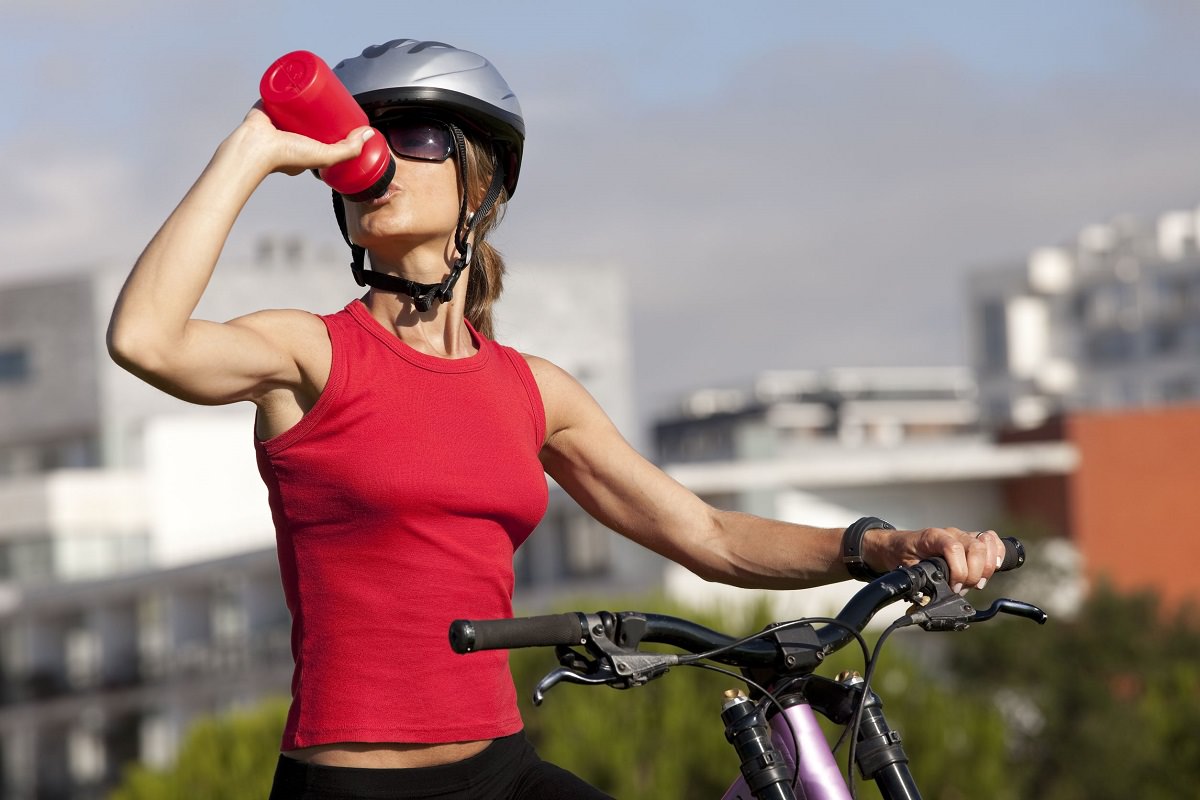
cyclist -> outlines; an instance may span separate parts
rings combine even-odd
[[[264,310],[220,324],[191,318],[245,201],[271,172],[294,174],[353,158],[371,133],[366,127],[331,145],[277,130],[257,108],[220,144],[205,170],[138,259],[114,308],[107,344],[116,362],[174,397],[201,404],[255,403],[255,447],[274,518],[285,594],[293,617],[294,693],[271,797],[461,797],[584,798],[605,796],[573,775],[539,760],[525,740],[504,653],[460,659],[447,647],[446,630],[451,619],[511,616],[512,554],[541,518],[547,503],[546,473],[606,526],[712,580],[747,586],[794,588],[842,580],[848,563],[859,574],[942,554],[961,587],[982,586],[1002,556],[998,536],[953,530],[894,531],[878,520],[863,520],[846,531],[792,525],[712,508],[650,464],[628,445],[581,385],[557,366],[492,342],[491,306],[499,295],[505,264],[486,238],[517,185],[525,128],[519,104],[488,60],[441,43],[402,39],[371,47],[334,68],[397,157],[395,176],[383,198],[358,203],[334,195],[335,214],[352,251],[352,273],[367,292],[337,313],[320,317],[301,310]]]

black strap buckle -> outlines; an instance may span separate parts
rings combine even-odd
[[[862,556],[862,540],[867,531],[878,529],[895,530],[895,526],[877,517],[861,517],[844,530],[842,541],[842,561],[851,577],[861,581],[868,582],[884,574],[876,572],[868,566]]]

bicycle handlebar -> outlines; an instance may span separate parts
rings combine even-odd
[[[449,634],[452,650],[461,654],[485,650],[585,644],[592,635],[617,635],[616,644],[620,646],[649,642],[671,645],[692,653],[702,653],[732,645],[735,639],[684,619],[656,614],[639,614],[645,625],[639,625],[637,642],[621,642],[622,630],[588,630],[606,624],[600,620],[589,623],[588,616],[578,612],[508,619],[456,620],[450,626]],[[853,639],[879,610],[909,594],[940,585],[944,591],[949,572],[943,559],[933,557],[910,567],[898,568],[872,581],[855,594],[836,617],[838,624],[825,626],[817,631],[820,649],[827,653],[835,651]],[[713,659],[723,663],[744,666],[772,664],[778,653],[778,646],[760,638],[737,645]],[[1005,557],[998,572],[1019,568],[1025,561],[1024,546],[1016,538],[1005,537]],[[974,611],[964,603],[967,612]]]
[[[450,639],[452,650],[461,654],[485,650],[564,645],[582,645],[586,640],[585,619],[577,611],[567,613],[505,619],[455,620],[450,626]]]
[[[1025,562],[1026,556],[1023,543],[1014,537],[1000,537],[1005,550],[1001,565],[996,570],[1001,572],[1014,570],[1022,566]]]

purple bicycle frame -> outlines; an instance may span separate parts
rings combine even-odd
[[[796,757],[799,756],[799,778],[795,786],[797,800],[851,800],[851,796],[830,747],[809,703],[801,702],[790,706],[771,720],[772,742],[788,766],[792,774],[796,774]],[[724,795],[722,800],[754,800],[744,778],[739,777]],[[799,739],[798,748],[792,737],[793,729]]]

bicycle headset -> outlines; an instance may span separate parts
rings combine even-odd
[[[504,191],[509,199],[515,191],[521,163],[525,126],[518,100],[495,67],[484,57],[440,42],[397,39],[365,48],[360,55],[339,62],[333,70],[373,123],[410,111],[427,111],[451,126],[462,187],[462,199],[454,239],[458,256],[440,284],[423,284],[365,268],[365,249],[350,242],[343,197],[334,191],[333,205],[338,224],[352,254],[351,268],[357,284],[411,296],[419,312],[428,310],[435,301],[448,301],[461,272],[470,265],[472,256],[470,237],[478,221],[485,217]],[[493,176],[480,207],[472,214],[467,207],[469,180],[464,128],[472,134],[472,139],[490,147],[496,164]]]

